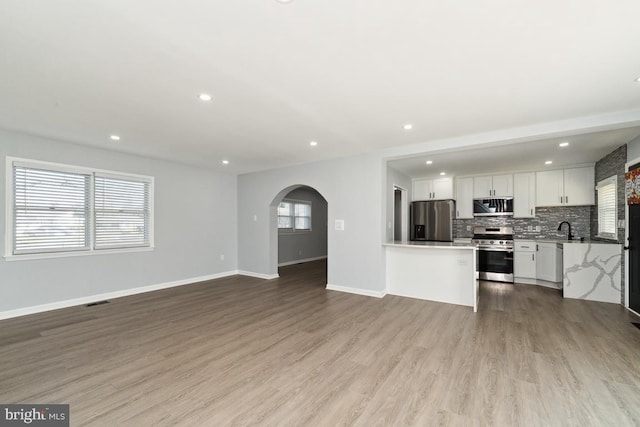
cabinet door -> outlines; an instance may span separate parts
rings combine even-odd
[[[513,174],[506,174],[504,175],[496,175],[492,177],[493,197],[511,197],[514,195],[513,180]]]
[[[513,191],[514,197],[513,201],[514,205],[514,218],[530,218],[535,217],[535,173],[518,173],[513,175]]]
[[[453,199],[453,182],[452,178],[441,178],[433,180],[433,188],[432,186],[433,199],[440,199],[438,200],[447,199]]]
[[[554,243],[538,243],[537,261],[536,268],[536,278],[542,280],[553,282],[562,282],[562,250]]]
[[[535,202],[536,206],[557,206],[564,205],[564,177],[563,170],[553,170],[551,171],[536,172],[536,195]]]
[[[418,179],[413,181],[413,196],[412,200],[415,201],[430,200],[433,192],[433,181],[424,179]]]
[[[456,178],[456,218],[461,219],[473,219],[473,178],[469,177],[470,178]]]
[[[525,278],[536,279],[536,267],[535,252],[519,251],[514,251],[514,276],[520,278]]]
[[[492,182],[492,176],[481,176],[479,177],[474,177],[473,180],[474,184],[473,197],[476,198],[485,198],[492,197],[492,189],[493,191]]]
[[[564,188],[565,204],[570,206],[583,205],[591,205],[595,204],[595,185],[594,168],[590,167],[581,168],[564,169]]]

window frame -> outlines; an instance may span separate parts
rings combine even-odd
[[[278,218],[283,215],[278,215],[277,209],[278,209],[280,203],[292,203],[292,215],[288,217],[292,219],[292,228],[282,228],[278,226],[278,230],[279,234],[291,234],[308,233],[312,232],[313,205],[311,201],[307,200],[287,199],[283,199],[276,207],[276,220],[278,223]],[[301,204],[308,205],[310,210],[309,221],[309,229],[299,229],[295,228],[296,218],[304,218],[301,216],[296,216],[295,212],[295,208],[296,204]]]
[[[612,176],[598,182],[596,186],[596,191],[597,213],[598,217],[596,238],[618,241],[618,190],[617,175]],[[606,232],[602,233],[600,229],[601,212],[601,205],[599,202],[599,195],[600,187],[613,185],[614,203],[613,209],[614,213],[614,232],[610,233]]]
[[[128,173],[38,160],[6,156],[5,165],[5,237],[4,260],[9,261],[80,256],[99,255],[114,253],[139,252],[151,251],[155,249],[154,236],[154,218],[155,214],[154,199],[155,177],[151,176]],[[89,175],[88,202],[87,222],[86,231],[88,239],[88,248],[67,250],[63,249],[55,249],[44,252],[27,252],[14,254],[13,250],[15,231],[14,196],[14,164],[29,168],[85,175]],[[146,182],[149,186],[148,203],[149,207],[148,230],[148,245],[142,246],[127,246],[97,249],[95,247],[95,175],[109,176],[119,179]]]

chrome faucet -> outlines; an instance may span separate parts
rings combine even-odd
[[[570,223],[566,221],[562,221],[559,225],[557,229],[557,231],[561,231],[563,223],[568,225],[568,240],[572,240],[574,236],[572,234],[571,229],[571,225]]]

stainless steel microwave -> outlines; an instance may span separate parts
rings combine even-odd
[[[474,208],[474,216],[513,216],[513,197],[504,197],[500,198],[480,198],[474,199],[473,210]]]

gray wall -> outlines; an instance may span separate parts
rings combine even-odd
[[[627,161],[633,161],[637,159],[640,159],[640,136],[638,137],[627,144]]]
[[[386,206],[386,218],[387,222],[386,227],[386,241],[390,242],[394,240],[394,231],[393,227],[394,211],[394,195],[393,190],[394,186],[398,186],[407,190],[405,203],[407,216],[409,212],[408,206],[411,198],[412,185],[412,181],[410,177],[392,168],[387,167],[387,177],[385,190]],[[409,220],[407,217],[407,227],[409,227]]]
[[[383,237],[383,184],[386,180],[386,170],[380,157],[373,154],[325,161],[242,175],[238,177],[239,270],[268,275],[277,275],[277,232],[274,199],[278,200],[290,191],[291,186],[305,185],[314,188],[328,201],[328,284],[377,292],[384,290],[385,284],[384,254],[382,245]],[[345,221],[345,231],[335,231],[335,222],[338,218]]]
[[[236,208],[237,180],[235,176],[178,164],[13,133],[0,131],[0,176],[3,182],[0,186],[0,242],[4,243],[5,227],[6,156],[12,156],[151,176],[155,176],[155,250],[146,252],[79,256],[74,257],[11,261],[0,259],[0,312],[78,298],[237,270],[237,212]],[[222,253],[226,260],[219,260]]]
[[[288,232],[280,230],[278,242],[278,263],[286,263],[313,258],[327,257],[327,202],[318,192],[311,188],[307,187],[301,187],[288,193],[284,198],[305,201],[310,201],[312,206],[312,220],[311,231],[295,232]]]

